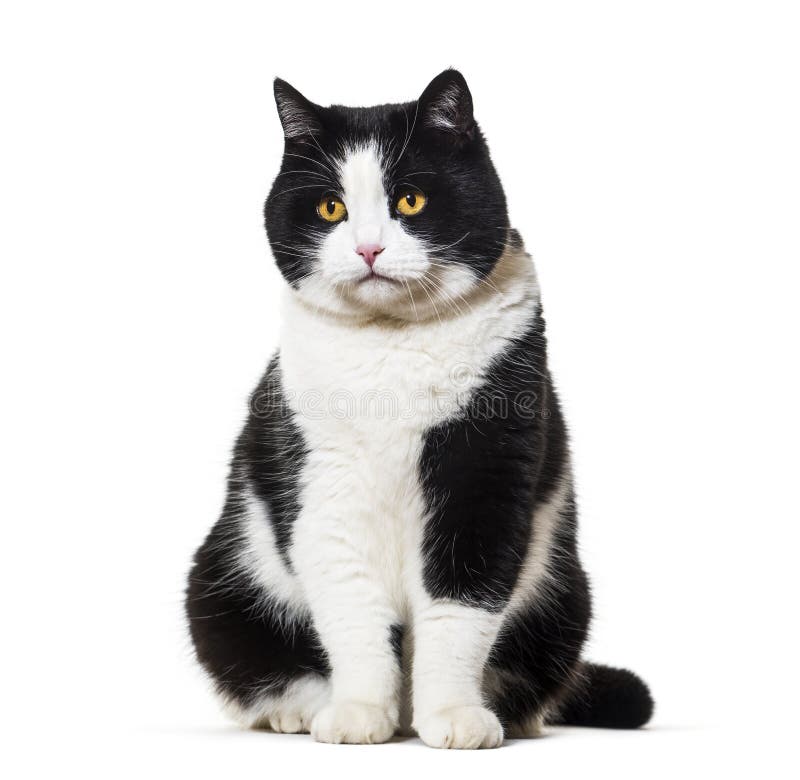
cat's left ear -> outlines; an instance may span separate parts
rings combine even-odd
[[[426,127],[454,135],[467,141],[474,137],[475,127],[472,98],[465,79],[459,71],[452,69],[447,69],[434,78],[419,98],[418,107],[419,121]]]
[[[304,138],[309,138],[322,133],[322,126],[318,112],[318,107],[306,98],[297,90],[285,81],[276,77],[274,81],[274,94],[278,112],[286,140],[295,141]]]

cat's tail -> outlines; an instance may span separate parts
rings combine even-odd
[[[582,662],[577,684],[559,707],[551,722],[558,724],[607,728],[631,729],[641,727],[649,721],[653,713],[654,703],[648,687],[638,676],[628,670]]]

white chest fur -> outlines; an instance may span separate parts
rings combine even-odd
[[[538,305],[538,288],[532,264],[526,254],[504,256],[490,281],[472,298],[461,303],[459,308],[421,322],[400,323],[389,320],[356,321],[322,314],[290,293],[285,300],[280,352],[283,388],[304,432],[323,445],[327,435],[341,433],[342,428],[377,432],[380,427],[391,435],[402,427],[420,432],[453,414],[456,410],[446,402],[466,398],[482,380],[486,369],[509,341],[523,333]]]
[[[364,570],[364,576],[381,578],[395,596],[394,608],[405,613],[408,593],[417,590],[419,582],[418,548],[424,505],[416,469],[426,430],[451,416],[481,382],[494,357],[525,330],[538,305],[538,290],[531,260],[521,253],[503,258],[491,280],[469,301],[461,304],[458,316],[437,317],[418,323],[344,321],[321,313],[289,294],[285,303],[280,355],[283,388],[309,451],[301,478],[301,514],[295,525],[291,557],[299,571],[313,572],[332,564],[343,568],[349,545],[357,545],[359,554],[351,559],[352,566]]]

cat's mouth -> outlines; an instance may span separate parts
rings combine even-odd
[[[401,284],[401,281],[395,278],[371,270],[370,273],[358,280],[357,284],[362,285],[366,283],[376,283],[385,282],[397,285]]]

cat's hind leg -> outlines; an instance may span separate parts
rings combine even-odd
[[[548,586],[542,587],[527,604],[508,616],[495,644],[492,649],[484,676],[484,694],[510,737],[534,737],[540,734],[544,723],[551,722],[560,704],[573,690],[580,674],[580,656],[587,634],[590,612],[587,582],[576,556],[564,547],[563,554],[553,566],[558,575]]]
[[[318,675],[302,675],[291,682],[278,694],[270,691],[257,695],[244,704],[232,699],[226,703],[229,714],[245,728],[264,729],[279,733],[309,733],[312,721],[319,711],[323,709],[330,699],[330,685],[329,680]]]
[[[309,616],[297,607],[275,598],[275,594],[247,574],[243,527],[235,515],[226,514],[197,552],[189,579],[185,604],[192,639],[198,659],[212,681],[229,714],[243,726],[289,733],[308,732],[313,719],[330,701],[329,663]]]

